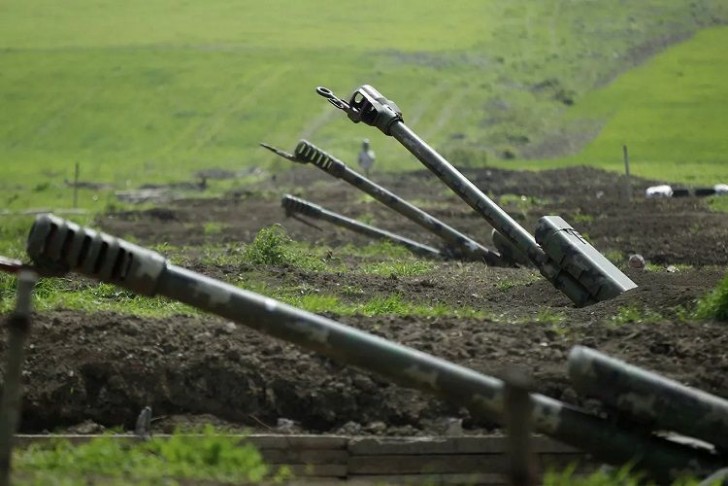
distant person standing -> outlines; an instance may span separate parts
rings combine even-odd
[[[358,163],[365,173],[366,177],[369,177],[371,169],[374,163],[376,158],[375,153],[370,147],[368,139],[364,139],[362,143],[362,147],[360,152],[358,156]]]

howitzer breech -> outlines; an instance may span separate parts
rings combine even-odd
[[[386,134],[395,138],[419,160],[486,220],[505,238],[525,254],[545,278],[565,294],[579,307],[612,298],[637,286],[565,222],[561,218],[552,216],[541,218],[535,238],[522,227],[439,154],[404,124],[401,111],[395,104],[369,85],[364,85],[355,91],[348,102],[338,98],[327,88],[317,87],[317,92],[338,108],[346,112],[349,118],[356,123],[361,122],[376,127]]]
[[[314,314],[170,264],[159,254],[105,234],[84,228],[51,215],[41,215],[36,220],[28,238],[28,254],[40,272],[54,275],[72,271],[146,295],[162,295],[223,317],[361,369],[376,373],[398,384],[430,393],[467,407],[477,416],[490,420],[501,421],[503,416],[503,383],[499,380]],[[682,473],[705,474],[718,469],[721,464],[718,457],[705,451],[696,450],[655,437],[617,428],[605,421],[538,394],[533,394],[533,422],[536,430],[591,453],[602,461],[619,464],[634,460],[638,469],[645,469],[658,480],[671,479]]]
[[[686,386],[657,374],[626,363],[583,346],[575,346],[568,355],[568,372],[574,387],[580,393],[595,397],[632,419],[648,424],[656,429],[673,431],[709,442],[728,451],[728,401],[714,395]]]

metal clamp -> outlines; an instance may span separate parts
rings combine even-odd
[[[363,85],[354,92],[348,102],[336,96],[331,89],[323,87],[316,88],[316,92],[328,100],[331,104],[347,113],[348,118],[355,123],[363,122],[368,125],[377,127],[386,135],[391,135],[391,128],[394,123],[403,121],[402,112],[394,102],[388,99],[370,85]]]

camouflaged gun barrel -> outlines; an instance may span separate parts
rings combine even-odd
[[[300,198],[289,195],[285,195],[282,200],[282,205],[285,210],[287,215],[296,214],[304,215],[312,218],[326,221],[374,239],[387,240],[405,247],[413,253],[417,255],[432,257],[443,257],[440,251],[432,247],[401,236],[346,217],[331,211],[327,210],[320,206]]]
[[[498,253],[485,247],[431,215],[363,176],[350,168],[343,162],[305,140],[300,140],[292,155],[265,144],[260,145],[289,160],[300,163],[310,163],[332,176],[340,179],[358,188],[386,206],[443,239],[447,244],[445,253],[449,256],[485,262],[491,265],[501,265],[505,264]]]
[[[647,424],[656,429],[673,431],[711,443],[728,451],[728,401],[700,390],[688,387],[652,372],[642,369],[583,346],[576,346],[569,352],[568,363],[568,372],[574,388],[580,393],[598,398],[607,405],[633,419]]]
[[[27,249],[37,271],[43,275],[59,275],[71,271],[145,295],[161,295],[209,312],[280,339],[291,342],[345,364],[375,373],[400,385],[430,393],[470,409],[474,416],[501,422],[504,414],[502,381],[331,320],[179,267],[171,264],[160,254],[50,215],[38,215],[29,235]],[[601,461],[619,465],[634,460],[636,470],[643,470],[658,481],[668,481],[686,472],[703,476],[721,468],[722,458],[704,449],[696,449],[631,430],[621,429],[606,421],[539,394],[533,394],[533,422],[535,430],[589,452]]]
[[[354,91],[349,101],[337,98],[331,90],[321,87],[317,88],[317,92],[338,108],[346,112],[348,117],[355,123],[361,122],[376,127],[386,135],[394,137],[419,160],[486,220],[504,237],[525,254],[545,278],[565,294],[578,306],[582,306],[609,299],[637,286],[606,258],[595,249],[560,217],[550,215],[540,219],[535,239],[511,217],[423,140],[404,124],[401,111],[396,104],[367,84]]]

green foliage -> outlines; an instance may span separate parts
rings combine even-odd
[[[225,224],[218,222],[212,221],[208,221],[203,224],[203,231],[204,235],[209,236],[217,235],[221,233],[225,227]]]
[[[3,161],[2,206],[9,208],[70,206],[73,193],[62,181],[72,179],[75,162],[80,162],[81,180],[107,183],[114,187],[79,190],[79,205],[98,210],[111,205],[114,191],[146,183],[188,180],[203,166],[239,171],[244,165],[271,168],[280,161],[257,147],[261,139],[284,147],[292,136],[315,138],[336,154],[355,154],[362,136],[361,127],[346,122],[311,89],[325,83],[346,97],[352,88],[366,81],[399,103],[409,124],[427,141],[463,165],[491,163],[504,152],[527,153],[527,148],[566,134],[567,141],[556,144],[571,150],[580,145],[569,138],[586,139],[605,125],[597,143],[572,163],[619,165],[621,142],[634,146],[635,174],[657,173],[657,160],[676,177],[715,177],[725,159],[725,112],[722,108],[725,64],[720,56],[726,40],[720,30],[707,31],[680,47],[659,72],[639,70],[592,96],[593,88],[631,65],[640,46],[728,18],[724,3],[717,0],[666,0],[582,2],[515,0],[432,2],[375,0],[353,16],[334,1],[267,2],[211,0],[203,4],[170,0],[133,0],[111,4],[85,1],[6,0],[0,18],[0,61],[4,68],[0,89],[4,116],[0,121],[0,157]],[[391,170],[416,168],[395,141],[380,137],[374,141],[381,168]]]
[[[698,302],[695,313],[696,317],[700,319],[713,319],[728,322],[728,274],[719,283],[715,289],[705,296],[701,298]]]
[[[198,435],[192,436],[176,433],[169,438],[154,438],[144,442],[125,442],[111,436],[96,438],[87,443],[74,446],[63,440],[55,441],[51,446],[35,445],[16,451],[14,465],[21,476],[30,476],[32,484],[42,484],[37,481],[50,481],[44,484],[57,484],[54,478],[63,477],[71,481],[59,484],[86,484],[90,478],[109,478],[109,484],[157,484],[158,480],[169,484],[175,480],[189,480],[257,483],[263,480],[279,482],[290,476],[288,471],[280,469],[276,471],[266,464],[255,447],[239,439],[218,434],[210,425]]]
[[[715,196],[708,198],[708,203],[712,210],[718,212],[728,212],[728,196],[723,195],[719,196]]]
[[[363,265],[361,269],[362,273],[392,278],[407,277],[422,275],[427,274],[435,268],[435,263],[431,261],[416,259],[411,259],[406,261],[398,260],[389,260]]]
[[[326,266],[322,260],[322,256],[305,245],[296,242],[291,239],[281,225],[276,224],[261,229],[251,243],[245,247],[244,256],[248,262],[259,265],[276,265],[280,266],[287,265],[314,271],[323,270]]]
[[[659,313],[651,309],[645,308],[639,308],[633,305],[628,306],[623,306],[619,307],[616,314],[610,320],[615,324],[620,325],[632,323],[638,324],[643,323],[652,323],[664,320],[664,317]]]
[[[569,113],[569,118],[575,120],[589,118],[597,120],[603,125],[597,137],[581,152],[573,156],[544,161],[509,163],[509,167],[542,169],[580,164],[593,165],[623,173],[622,145],[626,144],[629,150],[632,174],[664,181],[682,182],[698,184],[714,184],[722,181],[725,174],[723,161],[728,149],[728,142],[724,135],[728,127],[728,111],[725,107],[726,86],[724,82],[728,71],[722,46],[728,42],[728,28],[722,27],[701,31],[692,39],[662,52],[644,65],[628,72],[603,88],[584,95],[579,102]]]
[[[279,225],[274,225],[260,229],[253,242],[245,248],[245,257],[252,263],[266,265],[281,265],[289,262],[289,256],[286,247],[291,241],[283,227]]]

